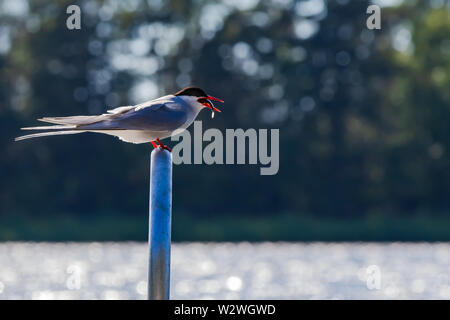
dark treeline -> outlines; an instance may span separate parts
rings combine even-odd
[[[382,30],[368,30],[366,25],[368,1],[159,1],[75,1],[82,9],[82,30],[67,30],[66,25],[68,1],[33,0],[18,9],[11,4],[0,10],[0,210],[2,215],[71,213],[85,216],[97,213],[142,214],[147,210],[150,145],[125,144],[114,138],[91,134],[46,138],[15,143],[12,138],[21,134],[19,127],[35,125],[38,117],[101,113],[113,107],[141,102],[146,99],[173,92],[187,85],[196,85],[225,100],[221,113],[211,120],[209,112],[202,112],[203,128],[280,128],[280,170],[276,176],[259,176],[259,166],[241,165],[183,165],[174,167],[174,211],[203,216],[240,214],[259,215],[285,212],[318,216],[353,217],[379,213],[405,215],[420,212],[430,216],[449,212],[450,168],[450,18],[448,2],[408,1],[397,7],[382,7]]]

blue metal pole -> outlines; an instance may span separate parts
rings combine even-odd
[[[172,179],[172,156],[170,152],[166,150],[157,148],[153,150],[151,154],[150,181],[150,195],[149,232],[149,261],[148,284],[148,300],[165,300],[169,299],[170,280],[170,260],[171,238],[171,223]]]

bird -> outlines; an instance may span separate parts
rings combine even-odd
[[[209,95],[201,88],[190,86],[172,94],[132,106],[122,106],[109,110],[105,113],[100,115],[56,117],[44,117],[36,120],[53,124],[49,126],[26,127],[21,130],[45,130],[47,131],[16,137],[15,142],[27,139],[46,136],[75,134],[87,132],[101,133],[114,136],[125,142],[138,144],[151,142],[154,148],[167,149],[170,153],[172,149],[163,144],[160,140],[179,134],[191,125],[201,110],[205,108],[210,109],[212,118],[214,117],[214,112],[222,112],[213,105],[212,101],[225,102],[220,99]]]

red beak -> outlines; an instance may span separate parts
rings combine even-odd
[[[223,103],[224,101],[218,98],[211,96],[207,96],[207,99],[216,101],[221,102]]]
[[[211,104],[211,109],[218,112],[222,112],[220,110],[215,107]]]
[[[215,108],[211,101],[204,99],[206,100],[203,102],[199,101],[202,105],[214,111],[221,112],[219,109]],[[205,98],[200,98],[202,99],[199,99],[197,100],[201,100]]]
[[[204,105],[209,108],[215,111],[220,112],[222,112],[211,104],[213,103],[207,104],[205,103]]]
[[[212,110],[212,118],[214,115],[214,111],[221,112],[220,110],[215,107],[211,101],[212,100],[221,102],[225,102],[223,100],[210,96],[205,97],[207,98],[198,98],[197,101],[201,103],[204,106]]]

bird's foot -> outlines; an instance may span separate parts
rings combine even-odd
[[[152,143],[154,147],[155,148],[159,147],[159,148],[167,150],[170,152],[172,152],[172,149],[169,147],[165,145],[161,142],[159,138],[156,139],[156,144],[153,140]]]

